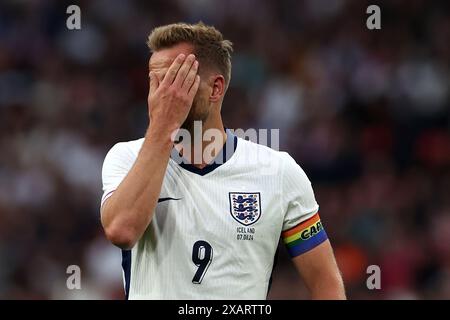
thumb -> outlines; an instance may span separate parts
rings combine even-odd
[[[154,93],[157,89],[159,85],[159,81],[154,72],[150,72],[149,75],[150,80],[149,89],[149,93],[150,95]]]

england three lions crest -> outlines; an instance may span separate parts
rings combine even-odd
[[[258,221],[261,215],[261,208],[260,193],[258,192],[251,193],[235,192],[229,192],[230,212],[233,218],[240,223],[246,226],[251,225]]]

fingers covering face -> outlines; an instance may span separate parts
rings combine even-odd
[[[191,53],[185,60],[181,67],[180,67],[175,79],[173,83],[176,87],[181,88],[192,67],[196,60],[195,61],[195,56]]]
[[[182,85],[182,88],[186,90],[188,92],[194,83],[197,75],[199,62],[196,60],[192,65],[187,75],[186,76]]]
[[[186,58],[184,54],[181,54],[177,56],[177,57],[169,68],[162,82],[163,85],[168,86],[172,85],[176,77],[179,70]]]
[[[198,74],[199,63],[194,54],[191,54],[186,57],[184,54],[180,54],[175,59],[167,71],[161,83],[158,80],[154,72],[150,72],[150,92],[154,92],[160,84],[162,85],[166,87],[173,86],[178,89],[182,90],[190,96],[195,96],[200,83],[200,77]]]
[[[193,100],[198,90],[200,83],[200,76],[196,74],[194,82],[190,88],[188,92],[189,97]]]

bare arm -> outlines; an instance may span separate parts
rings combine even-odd
[[[106,200],[101,209],[101,221],[107,237],[112,243],[124,249],[131,249],[140,238],[150,223],[159,196],[173,143],[170,136],[179,128],[187,116],[198,88],[200,81],[197,71],[198,64],[192,54],[187,57],[179,55],[172,64],[160,84],[154,74],[150,71],[150,85],[148,101],[149,105],[149,114],[152,124],[147,131],[142,147],[133,166],[110,198]]]
[[[342,300],[346,299],[343,281],[336,263],[329,240],[327,240],[310,251],[293,258],[294,265],[308,288],[312,299],[319,300]]]

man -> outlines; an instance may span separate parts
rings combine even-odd
[[[342,280],[331,247],[319,218],[317,205],[310,182],[304,172],[289,155],[236,137],[230,130],[224,129],[220,113],[223,99],[230,80],[232,46],[215,28],[200,24],[174,24],[156,28],[149,36],[148,45],[152,52],[149,62],[150,85],[148,99],[150,124],[144,138],[115,145],[106,156],[102,172],[104,193],[101,204],[101,219],[107,238],[114,244],[123,249],[123,261],[126,295],[130,299],[266,299],[276,251],[281,234],[295,265],[314,299],[345,299]],[[219,133],[219,149],[202,156],[200,161],[194,161],[196,152],[200,146],[201,153],[209,146],[204,139],[198,140],[184,136],[182,142],[176,134],[182,129],[194,135],[194,121],[200,121],[204,135],[209,129]],[[253,160],[256,154],[264,160],[265,166]]]

